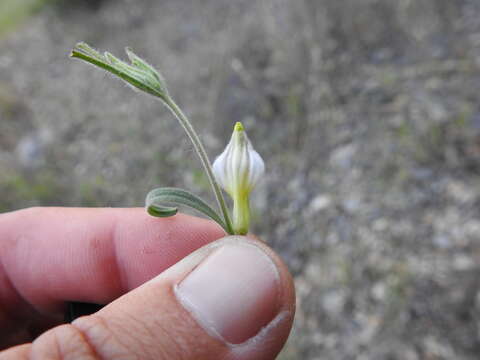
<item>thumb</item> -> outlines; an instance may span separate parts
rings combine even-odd
[[[282,261],[263,243],[238,236],[232,236],[221,239],[198,250],[150,281],[113,302],[95,314],[80,318],[69,325],[62,325],[43,334],[31,346],[23,345],[16,349],[25,356],[54,359],[68,358],[103,359],[207,359],[212,360],[219,359],[243,360],[274,359],[287,339],[293,321],[295,297],[291,277]],[[10,352],[13,356],[14,348]]]

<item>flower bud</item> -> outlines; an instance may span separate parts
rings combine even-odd
[[[249,195],[264,173],[264,163],[261,157],[253,148],[247,136],[241,123],[237,121],[231,139],[222,154],[219,155],[213,164],[213,171],[218,182],[232,198],[234,203],[233,214],[233,229],[236,234],[247,234],[249,225]]]

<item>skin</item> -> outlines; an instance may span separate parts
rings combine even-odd
[[[274,263],[280,275],[281,294],[280,303],[283,316],[254,341],[236,347],[221,341],[205,331],[179,303],[171,289],[215,249],[239,239],[224,238],[223,230],[210,221],[181,214],[168,218],[157,219],[149,216],[142,209],[32,208],[0,215],[0,350],[0,359],[48,358],[53,359],[81,358],[90,359],[110,358],[141,359],[274,359],[288,337],[293,319],[295,298],[292,280],[287,268],[274,252],[263,243],[253,239],[242,238],[262,250]],[[77,301],[110,304],[96,314],[78,319],[71,324],[61,325],[67,301]]]

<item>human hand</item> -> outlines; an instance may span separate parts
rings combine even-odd
[[[25,342],[32,341],[0,352],[0,359],[24,359],[28,358],[51,359],[192,359],[227,360],[274,359],[288,337],[294,316],[295,298],[291,277],[282,261],[263,243],[243,237],[224,237],[223,231],[210,221],[180,214],[171,218],[151,218],[141,209],[97,209],[33,208],[0,215],[0,349]],[[96,313],[62,325],[65,303],[71,301],[109,304]]]

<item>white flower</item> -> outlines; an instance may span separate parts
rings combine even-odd
[[[264,163],[261,157],[253,148],[247,136],[241,123],[237,121],[231,139],[222,154],[217,157],[213,164],[213,171],[220,185],[233,197],[236,192],[242,192],[248,195],[253,188],[258,183],[264,172]]]
[[[213,171],[218,182],[232,198],[234,202],[233,217],[233,225],[235,233],[240,234],[244,234],[248,232],[249,220],[249,194],[261,178],[264,172],[265,167],[262,159],[258,153],[254,150],[247,136],[241,123],[237,121],[230,141],[223,152],[217,158],[213,164]]]

